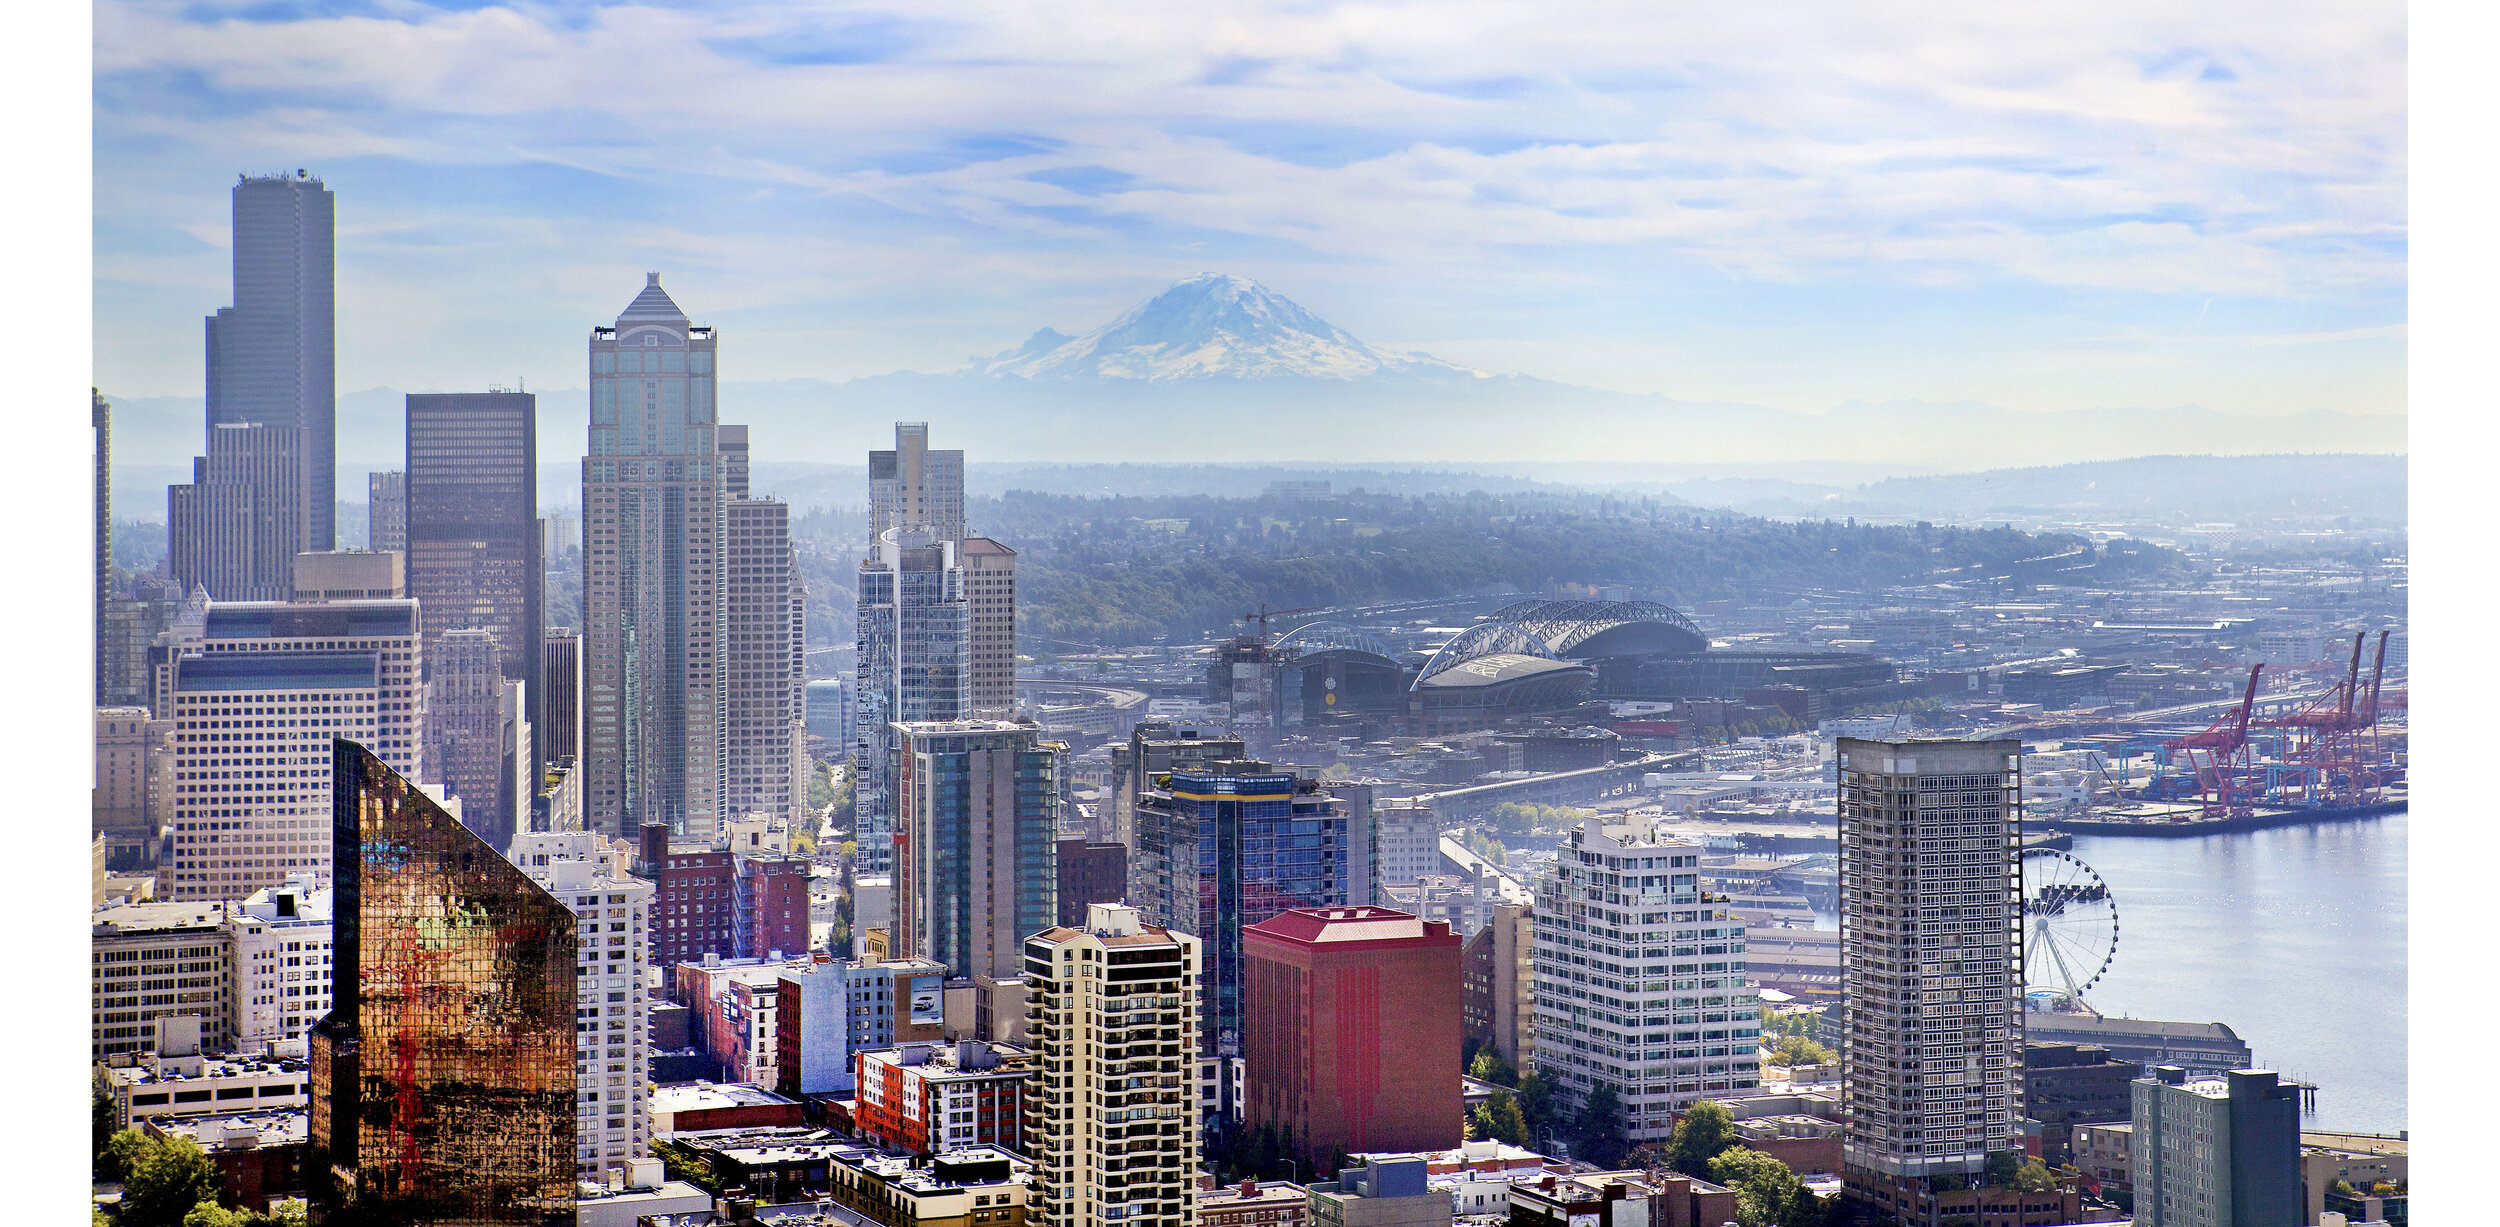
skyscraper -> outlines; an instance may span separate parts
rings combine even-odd
[[[340,851],[334,898],[334,1010],[311,1031],[310,1196],[313,1223],[376,1227],[453,1222],[554,1227],[574,1221],[580,989],[583,967],[605,950],[579,938],[574,912],[372,754],[342,738],[333,743],[334,844]]]
[[[1203,1041],[1207,1054],[1238,1056],[1242,1025],[1242,930],[1294,907],[1346,906],[1355,862],[1344,805],[1317,782],[1256,760],[1227,760],[1174,771],[1138,800],[1130,898],[1148,922],[1193,932],[1208,948]]]
[[[175,723],[172,863],[159,873],[159,895],[177,900],[238,898],[306,871],[326,879],[334,867],[327,810],[331,793],[329,741],[342,737],[367,746],[396,769],[415,776],[424,762],[418,736],[426,718],[419,669],[418,609],[413,601],[399,600],[323,604],[209,603],[198,627],[168,646],[167,694],[158,709]]]
[[[542,755],[546,763],[577,762],[580,752],[581,716],[580,635],[569,628],[551,628],[542,637],[536,723]]]
[[[804,713],[803,672],[794,672],[791,647],[794,617],[804,617],[792,599],[796,586],[796,567],[791,548],[788,506],[778,501],[749,499],[742,494],[724,499],[719,638],[724,814],[732,818],[758,814],[796,820],[806,797],[792,794],[794,729]],[[723,434],[745,428],[723,426]]]
[[[406,472],[402,471],[376,471],[368,474],[368,547],[373,550],[406,551],[408,543],[408,514]]]
[[[181,588],[205,587],[214,599],[228,601],[285,601],[293,596],[292,565],[296,554],[312,549],[302,496],[304,431],[290,426],[238,422],[213,424],[208,428],[206,455],[194,459],[192,483],[168,487],[168,570]]]
[[[335,418],[334,197],[319,180],[298,169],[293,176],[239,177],[232,199],[233,304],[206,319],[207,425],[252,424],[303,432],[295,451],[300,476],[287,490],[306,543],[285,552],[334,549]],[[219,599],[285,599],[218,592]]]
[[[532,393],[494,391],[479,393],[407,395],[405,412],[406,570],[409,593],[423,608],[429,666],[445,659],[434,652],[434,643],[451,630],[479,630],[493,634],[502,678],[536,687],[541,644],[544,577],[536,515],[536,400]],[[500,848],[508,839],[508,828],[484,825],[480,835]],[[541,755],[531,748],[523,772],[533,776]]]
[[[1058,806],[1054,753],[1040,742],[1037,726],[1012,722],[967,720],[941,723],[898,722],[894,730],[897,767],[896,946],[901,953],[943,962],[954,976],[1014,977],[1021,967],[1022,940],[1057,923],[1056,823]]]
[[[109,640],[108,613],[112,601],[111,570],[112,538],[111,493],[111,405],[91,387],[91,422],[95,435],[94,478],[93,604],[92,613],[94,631],[93,702],[99,706],[109,705],[106,647]]]
[[[575,1160],[581,1179],[603,1184],[612,1170],[649,1155],[647,1044],[650,884],[637,878],[613,876],[606,839],[591,832],[519,833],[510,846],[509,861],[573,912],[582,955],[576,969],[577,1016],[575,1071],[581,1089],[576,1115]]]
[[[630,838],[644,822],[660,822],[681,833],[709,836],[718,826],[721,788],[716,648],[722,477],[714,443],[715,333],[691,324],[653,275],[612,327],[594,327],[589,343],[591,395],[588,452],[583,463],[585,558],[583,562],[585,802],[590,829]]]
[[[526,822],[516,822],[514,782],[521,775],[514,758],[518,713],[507,709],[501,642],[493,632],[481,628],[449,631],[434,640],[426,654],[432,677],[428,684],[428,753],[447,793],[459,800],[459,818],[488,843],[509,847],[516,827],[526,829]]]
[[[1451,1096],[1416,1093],[1448,1080],[1460,1061],[1460,939],[1447,925],[1382,907],[1291,908],[1243,930],[1245,1123],[1276,1128],[1305,1162],[1318,1165],[1337,1153],[1442,1151],[1464,1142],[1461,1102]]]
[[[1895,1193],[1923,1197],[1984,1168],[1989,1154],[2022,1149],[2022,919],[2019,881],[2020,741],[1877,741],[1843,737],[1837,742],[1840,834],[1840,911],[1843,989],[1850,1008],[1840,1048],[1847,1119],[1843,1158],[1853,1193],[1866,1200],[1895,1205]]]
[[[891,724],[898,722],[952,721],[961,717],[962,674],[967,646],[968,612],[956,541],[938,539],[920,528],[893,528],[880,535],[858,573],[856,612],[858,691],[855,725],[857,782],[854,791],[854,818],[860,871],[880,874],[891,871],[895,831]]]
[[[1083,928],[1052,927],[1026,939],[1027,1039],[1041,1067],[1041,1084],[1026,1095],[1023,1134],[1037,1160],[1028,1215],[1035,1227],[1182,1227],[1195,1223],[1195,1181],[1199,1164],[1194,1071],[1202,964],[1199,939],[1142,921],[1136,908],[1097,903]]]
[[[1759,993],[1746,985],[1745,926],[1725,908],[1706,902],[1699,884],[1700,841],[1664,838],[1592,817],[1571,834],[1537,887],[1533,940],[1536,1072],[1577,1103],[1606,1086],[1623,1101],[1625,1134],[1635,1146],[1669,1137],[1675,1113],[1698,1100],[1753,1088],[1758,1082]]]
[[[921,527],[941,541],[961,541],[966,534],[964,475],[964,453],[960,450],[929,450],[926,423],[895,423],[895,449],[868,452],[870,487],[870,537],[873,544],[887,530],[900,527]]]
[[[1015,596],[1015,551],[987,537],[970,537],[963,540],[960,555],[964,567],[967,604],[967,646],[963,685],[963,710],[967,716],[977,718],[1008,718],[1016,708]]]

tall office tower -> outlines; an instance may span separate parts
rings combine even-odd
[[[719,711],[715,667],[721,476],[713,439],[716,336],[712,328],[692,326],[653,275],[612,326],[593,328],[589,343],[591,394],[588,454],[583,461],[585,559],[583,568],[585,801],[590,829],[631,838],[645,822],[661,822],[680,834],[711,835],[720,821]]]
[[[894,731],[897,766],[896,948],[903,953],[944,963],[955,976],[1013,977],[1020,970],[1022,938],[1057,924],[1055,754],[1041,742],[1037,725],[970,720],[953,722],[897,722]]]
[[[507,859],[573,913],[580,948],[574,983],[579,1023],[574,1071],[580,1087],[575,1126],[575,1161],[582,1180],[606,1184],[609,1173],[649,1154],[646,1068],[651,885],[639,878],[613,876],[606,839],[588,831],[516,834]]]
[[[386,1226],[449,1223],[554,1227],[574,1220],[578,1088],[579,978],[561,973],[599,955],[570,910],[375,755],[342,738],[333,743],[334,823],[331,838],[340,851],[334,898],[334,1008],[311,1032],[308,1182],[313,1223]]]
[[[1125,745],[1113,744],[1107,840],[1131,847],[1131,872],[1135,866],[1135,808],[1138,799],[1152,786],[1154,778],[1176,770],[1203,766],[1207,763],[1245,758],[1245,746],[1239,737],[1207,737],[1194,730],[1180,729],[1168,720],[1139,721]]]
[[[1256,760],[1228,760],[1172,771],[1142,795],[1137,805],[1130,900],[1150,922],[1193,932],[1208,947],[1210,968],[1205,999],[1204,1052],[1227,1058],[1239,1055],[1242,1026],[1242,930],[1293,907],[1345,907],[1353,875],[1353,851],[1344,807],[1317,782]]]
[[[294,176],[239,177],[232,199],[233,304],[206,319],[206,403],[208,427],[245,423],[301,431],[300,478],[288,487],[309,550],[334,549],[335,418],[334,197],[319,180],[299,169]],[[248,599],[215,592],[221,599]]]
[[[322,603],[349,600],[404,599],[410,596],[406,580],[405,555],[394,551],[336,550],[299,553],[294,560],[292,600],[298,603]]]
[[[1466,1037],[1475,1040],[1523,1075],[1531,1069],[1535,1052],[1536,1011],[1535,1006],[1534,915],[1528,904],[1504,903],[1495,905],[1490,921],[1467,940],[1462,952],[1462,1021]]]
[[[168,487],[168,572],[181,588],[205,587],[214,599],[284,601],[292,597],[291,567],[296,554],[313,548],[301,492],[303,432],[292,427],[251,423],[214,423],[208,429],[206,455],[194,459],[192,483]]]
[[[1199,1165],[1195,1060],[1202,961],[1198,938],[1143,922],[1136,908],[1098,903],[1090,909],[1085,928],[1052,927],[1025,940],[1028,1042],[1038,1058],[1042,1080],[1027,1091],[1023,1131],[1037,1160],[1027,1216],[1036,1227],[1181,1227],[1195,1223],[1195,1179]]]
[[[527,830],[526,821],[515,823],[515,805],[525,801],[512,795],[517,772],[513,753],[517,712],[507,709],[502,650],[498,635],[485,629],[462,629],[443,633],[426,650],[431,669],[427,726],[428,752],[446,793],[458,799],[460,819],[488,843],[509,847],[516,829]]]
[[[538,518],[542,561],[549,564],[580,547],[580,525],[577,517],[562,513],[551,513]]]
[[[803,709],[804,674],[793,672],[791,650],[795,564],[791,549],[788,506],[777,501],[732,497],[724,500],[718,641],[724,816],[735,819],[757,814],[797,820],[806,796],[792,796],[792,725]]]
[[[804,687],[804,719],[807,734],[824,742],[830,755],[837,762],[848,756],[853,744],[849,698],[850,685],[839,677],[809,680]]]
[[[967,652],[963,683],[963,712],[973,718],[1011,718],[1016,708],[1015,589],[1015,551],[989,538],[973,537],[963,540],[961,550],[967,601]]]
[[[813,767],[807,744],[807,585],[792,556],[789,631],[790,688],[785,734],[790,754],[789,784],[793,813],[802,821],[821,825],[822,815],[809,808],[809,783]],[[816,824],[805,829],[816,831]]]
[[[956,541],[937,539],[920,529],[896,528],[881,534],[859,568],[856,604],[858,690],[855,725],[857,738],[854,826],[860,872],[890,873],[895,839],[891,724],[898,722],[952,721],[961,717],[961,677],[967,645],[968,613]]]
[[[922,527],[940,541],[960,541],[966,536],[964,470],[964,453],[960,450],[930,451],[926,423],[895,423],[895,449],[868,452],[870,487],[870,537],[872,544],[891,528]]]
[[[544,568],[537,522],[535,395],[527,392],[412,394],[405,397],[406,567],[409,592],[423,607],[428,641],[454,630],[480,629],[492,632],[500,646],[503,678],[536,687],[543,625]],[[502,837],[481,827],[482,836],[502,847]],[[533,748],[530,769],[544,761]]]
[[[331,873],[329,740],[340,736],[369,747],[397,770],[416,776],[423,764],[424,698],[417,682],[419,613],[415,602],[402,600],[312,605],[210,602],[201,611],[198,626],[170,645],[164,715],[175,723],[171,863],[158,873],[159,895],[178,900],[239,898],[307,871],[326,881]]]
[[[1989,1154],[2022,1149],[2023,963],[2019,850],[2021,830],[2019,740],[1893,742],[1841,737],[1836,744],[1839,798],[1842,983],[1849,1010],[1840,1048],[1847,1122],[1843,1162],[1853,1198],[1889,1205],[1941,1191],[1933,1180],[1983,1172]]]
[[[1335,1154],[1446,1151],[1464,1142],[1463,1105],[1451,1096],[1417,1095],[1417,1088],[1442,1084],[1458,1066],[1461,1047],[1460,938],[1445,925],[1386,908],[1350,907],[1288,910],[1243,930],[1246,1033],[1243,1044],[1247,1124],[1274,1127],[1315,1171]]]
[[[112,602],[111,568],[112,540],[111,495],[111,405],[91,387],[91,420],[95,435],[94,479],[93,604],[94,644],[94,701],[98,706],[109,705],[106,654],[108,609]]]
[[[149,654],[156,637],[170,627],[183,602],[168,583],[144,575],[135,582],[141,593],[128,599],[114,598],[107,604],[103,656],[105,703],[108,707],[152,704],[155,688]]]
[[[2183,1067],[2163,1064],[2132,1084],[2133,1131],[2131,1181],[2137,1227],[2289,1227],[2306,1221],[2308,1207],[2303,1195],[2298,1086],[2279,1082],[2276,1072],[2252,1069],[2230,1071],[2221,1078],[2190,1080]]]
[[[316,885],[313,874],[292,874],[283,884],[255,892],[228,912],[233,1042],[240,1048],[267,1042],[299,1039],[331,1009],[333,981],[334,890]]]
[[[1599,1085],[1611,1087],[1623,1102],[1626,1135],[1635,1146],[1668,1138],[1675,1113],[1695,1102],[1758,1085],[1759,994],[1746,984],[1745,927],[1723,907],[1706,902],[1698,882],[1699,841],[1648,837],[1635,828],[1588,818],[1558,851],[1556,862],[1538,883],[1534,935],[1535,1070],[1574,1102],[1584,1103]]]
[[[376,471],[368,474],[368,548],[379,551],[406,551],[408,543],[407,473],[403,471]]]
[[[550,628],[542,637],[536,723],[539,743],[546,763],[579,762],[581,730],[581,685],[580,662],[581,636],[569,628]]]
[[[114,906],[95,912],[91,918],[91,1059],[100,1064],[113,1055],[186,1047],[222,1050],[229,1046],[231,940],[226,926],[229,904],[157,902]]]

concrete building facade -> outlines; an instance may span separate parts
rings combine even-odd
[[[725,818],[765,815],[793,821],[803,820],[805,793],[793,790],[793,736],[804,720],[804,660],[794,662],[789,647],[794,635],[803,636],[803,610],[793,605],[799,581],[789,533],[789,507],[777,501],[749,499],[742,495],[724,499],[719,637],[722,764]],[[744,427],[722,426],[721,431],[743,433]]]
[[[255,892],[228,913],[232,1037],[238,1049],[269,1042],[299,1040],[331,1008],[333,982],[332,949],[334,891],[317,885],[312,873],[293,874],[283,884]]]
[[[298,170],[294,175],[240,176],[232,192],[231,254],[233,304],[206,318],[206,418],[210,427],[245,423],[301,433],[291,494],[305,543],[296,549],[334,549],[335,469],[335,198],[319,178]],[[250,595],[212,590],[221,599],[285,599],[284,592]]]
[[[1041,1084],[1026,1100],[1025,1134],[1036,1163],[1029,1218],[1043,1227],[1187,1227],[1196,1221],[1196,1176],[1199,1166],[1195,1076],[1202,956],[1197,938],[1144,922],[1133,907],[1095,904],[1083,929],[1051,927],[1025,942],[1029,1043],[1039,1061]]]
[[[576,1162],[583,1179],[599,1183],[650,1155],[647,1072],[649,993],[651,884],[614,873],[613,856],[604,837],[588,831],[519,833],[513,837],[507,859],[574,914],[578,948],[575,983],[578,1023],[575,1071],[579,1089],[575,1136]]]
[[[2140,1227],[2273,1227],[2304,1222],[2298,1087],[2282,1083],[2272,1070],[2238,1070],[2217,1079],[2191,1079],[2182,1067],[2165,1065],[2133,1083],[2132,1174],[2135,1222]]]
[[[231,1042],[232,947],[225,902],[128,904],[99,911],[92,918],[91,1048],[93,1061],[163,1049],[224,1050]]]

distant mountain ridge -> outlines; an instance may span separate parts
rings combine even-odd
[[[1182,380],[1302,378],[1352,380],[1404,375],[1487,379],[1489,375],[1422,354],[1377,350],[1255,281],[1210,271],[1184,279],[1095,330],[1072,338],[1045,326],[1019,347],[962,368],[966,373],[1025,379],[1178,381]]]

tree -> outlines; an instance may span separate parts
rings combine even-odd
[[[1618,1168],[1628,1155],[1630,1145],[1623,1119],[1624,1107],[1618,1093],[1609,1085],[1599,1083],[1586,1097],[1575,1117],[1571,1140],[1573,1157],[1595,1164],[1602,1169]]]
[[[1997,1188],[2010,1187],[2017,1172],[2020,1159],[2015,1151],[1996,1151],[1988,1154],[1984,1170],[1984,1187]]]
[[[254,1227],[261,1216],[240,1210],[224,1208],[211,1199],[197,1204],[181,1218],[181,1227]]]
[[[91,1096],[91,1132],[94,1180],[103,1181],[118,1180],[122,1173],[119,1159],[110,1147],[117,1130],[115,1121],[116,1113],[113,1100],[100,1093]]]
[[[125,1190],[121,1220],[125,1227],[180,1227],[188,1213],[202,1201],[214,1201],[220,1189],[216,1167],[195,1143],[183,1138],[155,1139],[134,1128],[115,1135],[115,1151],[123,1157]]]
[[[1741,1146],[1729,1147],[1709,1164],[1708,1178],[1736,1192],[1738,1221],[1748,1227],[1816,1227],[1823,1219],[1820,1201],[1788,1166],[1772,1156]]]
[[[2023,1193],[2052,1193],[2058,1190],[2059,1182],[2038,1159],[2026,1159],[2015,1171],[2011,1184],[2013,1190]]]
[[[1831,1049],[1811,1039],[1792,1034],[1782,1038],[1766,1060],[1767,1064],[1785,1067],[1826,1064],[1836,1060],[1837,1056]]]
[[[1529,1138],[1528,1126],[1516,1100],[1508,1092],[1498,1092],[1488,1100],[1470,1111],[1468,1119],[1471,1140],[1491,1140],[1517,1146],[1527,1146]]]
[[[1685,1175],[1708,1179],[1712,1160],[1736,1143],[1733,1115],[1723,1104],[1704,1100],[1687,1109],[1672,1131],[1666,1145],[1664,1159],[1667,1166]]]
[[[1533,1138],[1551,1137],[1555,1133],[1560,1109],[1555,1090],[1539,1073],[1529,1073],[1521,1079],[1517,1089],[1517,1102]]]
[[[1488,1047],[1476,1054],[1468,1069],[1469,1076],[1477,1080],[1503,1086],[1516,1087],[1519,1080],[1515,1069],[1497,1053]]]

